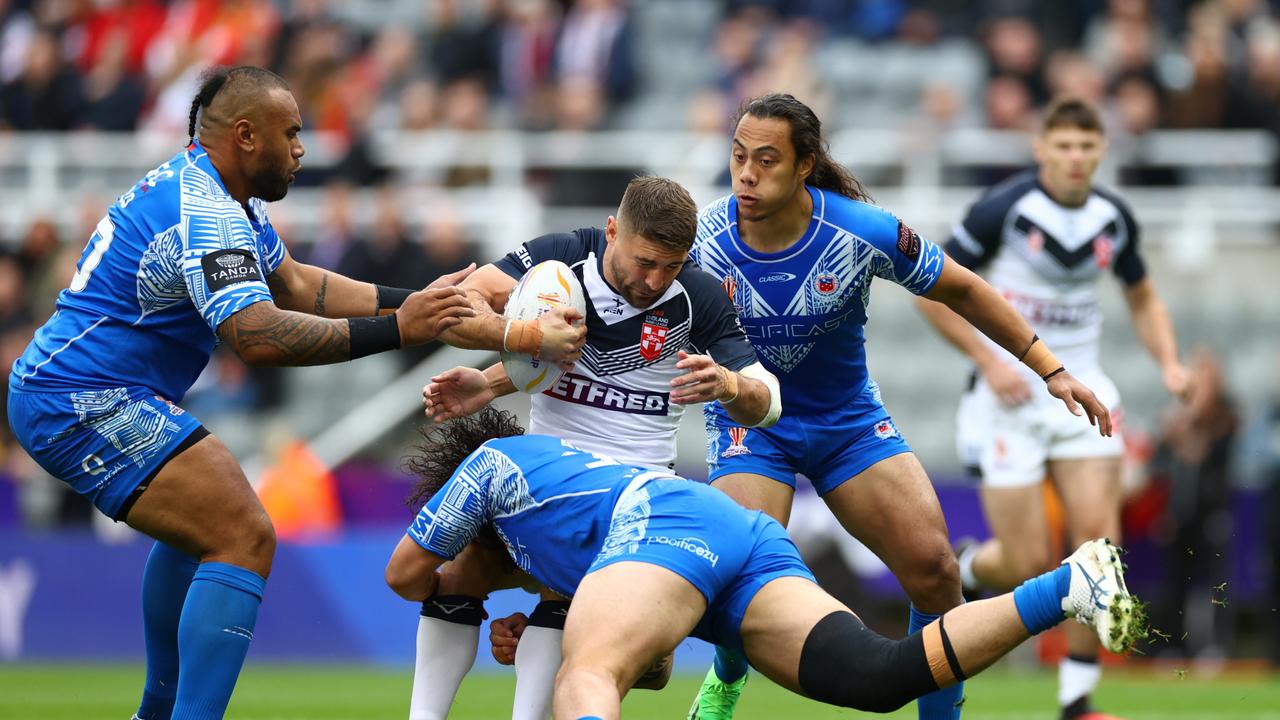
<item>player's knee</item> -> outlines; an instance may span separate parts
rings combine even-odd
[[[914,560],[911,567],[899,575],[900,579],[912,600],[918,605],[925,603],[931,607],[950,606],[947,600],[959,602],[961,582],[958,563],[953,552],[947,544],[922,554]]]
[[[439,576],[439,581],[436,593],[444,595],[464,595],[478,597],[486,597],[492,588],[489,580],[489,576],[485,568],[477,567],[471,557],[464,553],[442,567]]]
[[[802,649],[798,677],[800,686],[808,697],[827,703],[869,712],[891,712],[917,697],[938,688],[931,673],[919,633],[898,641],[888,639],[872,631],[850,612],[836,611],[825,617],[811,629]]]
[[[263,509],[255,513],[246,513],[246,517],[236,527],[234,553],[237,563],[257,572],[265,577],[269,574],[277,543],[277,539],[273,525]]]
[[[557,673],[554,686],[554,692],[559,695],[562,691],[575,690],[580,691],[589,688],[604,690],[611,688],[616,692],[621,693],[622,689],[618,673],[599,664],[579,662],[566,657]]]

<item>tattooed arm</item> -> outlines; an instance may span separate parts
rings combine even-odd
[[[267,280],[275,305],[280,309],[304,313],[329,318],[346,318],[370,316],[374,315],[377,302],[376,288],[373,284],[353,280],[337,273],[295,261],[286,251],[284,259]],[[388,308],[382,314],[392,311]]]
[[[344,320],[333,320],[284,309],[270,302],[257,302],[237,312],[218,326],[218,336],[232,348],[245,363],[251,366],[297,366],[326,364],[346,361],[351,358],[349,323]]]

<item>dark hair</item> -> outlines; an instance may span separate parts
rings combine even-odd
[[[619,221],[623,223],[629,232],[633,232],[650,241],[676,251],[684,252],[691,250],[697,229],[697,206],[686,189],[675,181],[665,178],[649,176],[643,176],[632,179],[625,190],[619,209]]]
[[[740,106],[732,124],[735,129],[746,115],[761,119],[777,118],[787,121],[791,129],[790,139],[795,150],[797,162],[809,156],[814,156],[814,166],[805,183],[821,190],[831,191],[855,200],[870,201],[870,196],[858,179],[830,156],[828,145],[821,135],[821,122],[810,108],[790,94],[772,93],[744,100]]]
[[[1053,101],[1045,111],[1041,125],[1042,134],[1058,128],[1072,128],[1105,134],[1100,114],[1094,106],[1081,98],[1068,96],[1059,98]]]
[[[241,66],[233,67],[217,66],[208,68],[202,73],[199,89],[191,104],[189,120],[189,141],[195,141],[197,134],[197,118],[201,109],[207,110],[217,95],[226,87],[237,87],[244,86],[257,90],[269,89],[278,87],[288,89],[287,83],[277,74],[268,70],[253,66]]]
[[[491,439],[521,435],[525,432],[514,414],[487,406],[475,414],[420,428],[422,442],[416,446],[417,453],[405,459],[403,464],[405,471],[417,476],[418,480],[406,502],[411,508],[418,509],[432,498],[451,477],[457,468],[465,459],[485,442]]]

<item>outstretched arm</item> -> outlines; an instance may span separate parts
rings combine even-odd
[[[1169,393],[1185,401],[1191,392],[1190,373],[1179,359],[1175,332],[1165,305],[1157,293],[1151,279],[1147,277],[1126,288],[1124,296],[1129,308],[1132,323],[1139,338],[1160,368],[1163,382]]]
[[[507,376],[501,363],[495,363],[483,371],[468,367],[455,367],[431,378],[431,382],[423,388],[422,395],[426,415],[436,422],[440,422],[466,416],[478,411],[498,397],[515,392],[515,387]]]
[[[433,340],[444,330],[457,324],[474,313],[464,293],[454,286],[470,269],[440,277],[422,291],[412,293],[393,314],[377,317],[360,317],[336,320],[280,308],[272,302],[260,301],[244,307],[218,325],[217,333],[247,364],[257,366],[298,366],[336,363],[404,346],[421,344]]]
[[[1091,423],[1096,424],[1102,436],[1112,434],[1109,412],[1090,390],[1070,375],[1020,314],[984,280],[949,258],[945,258],[942,271],[936,283],[923,297],[945,305],[1030,368],[1045,381],[1049,393],[1062,400],[1071,412],[1078,415],[1082,406]],[[969,344],[966,340],[962,350]]]

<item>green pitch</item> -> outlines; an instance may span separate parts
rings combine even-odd
[[[403,720],[407,714],[407,700],[411,679],[409,670],[392,671],[355,667],[249,665],[242,676],[227,717],[242,720]],[[1132,720],[1265,720],[1280,720],[1280,677],[1228,676],[1208,680],[1155,670],[1109,674],[1096,697],[1101,708]],[[142,677],[141,666],[0,665],[0,719],[80,720],[85,719],[126,720],[135,708]],[[997,669],[969,682],[966,720],[1054,720],[1055,675],[1049,672],[1017,674]],[[794,696],[755,675],[747,688],[737,716],[740,720],[790,718],[823,719],[873,716],[826,707]],[[512,678],[511,674],[473,674],[463,685],[451,717],[465,720],[509,717]],[[624,718],[682,719],[701,678],[677,675],[664,692],[635,692],[624,703]],[[913,705],[886,717],[916,718]]]

